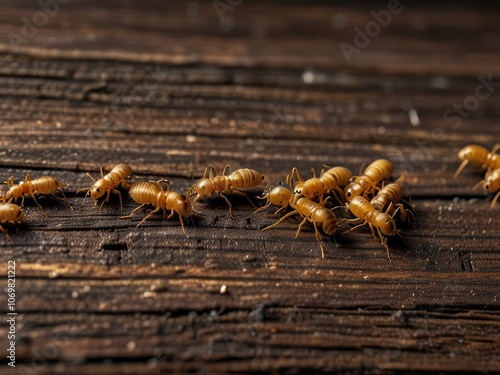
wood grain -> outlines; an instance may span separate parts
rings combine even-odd
[[[481,9],[463,1],[454,10],[425,3],[403,5],[405,9],[348,65],[338,46],[341,41],[352,42],[354,25],[362,27],[384,6],[292,2],[241,2],[222,25],[212,3],[170,4],[163,2],[96,2],[69,2],[32,38],[14,52],[7,38],[9,32],[21,33],[22,17],[31,17],[41,9],[25,1],[1,3],[0,22],[0,180],[49,174],[63,181],[72,213],[64,202],[48,197],[38,199],[49,216],[45,217],[30,198],[25,201],[26,217],[19,229],[6,225],[14,243],[0,237],[1,278],[7,279],[7,260],[16,260],[16,369],[7,366],[7,358],[0,358],[1,374],[270,373],[408,374],[413,373],[497,373],[500,366],[499,327],[500,238],[499,205],[490,209],[491,194],[471,189],[483,176],[470,165],[454,180],[460,147],[473,143],[490,148],[499,141],[500,98],[494,85],[491,94],[463,118],[446,118],[446,111],[474,96],[481,79],[499,80],[498,8]],[[299,221],[291,218],[269,232],[260,230],[278,220],[271,210],[256,215],[246,200],[230,195],[235,219],[231,221],[225,201],[214,196],[197,203],[194,224],[186,220],[188,238],[183,235],[177,216],[164,222],[161,213],[135,228],[147,210],[139,211],[133,219],[121,219],[137,206],[124,192],[123,211],[115,195],[100,211],[79,189],[89,188],[100,169],[127,162],[133,169],[132,181],[170,179],[174,190],[183,193],[200,178],[206,165],[256,168],[266,177],[262,186],[249,192],[252,197],[259,195],[266,184],[278,184],[296,165],[304,176],[325,164],[346,166],[355,172],[377,158],[391,159],[417,212],[414,229],[401,225],[402,238],[390,238],[391,264],[382,245],[365,228],[321,240],[327,251],[323,260],[311,226],[294,239]],[[332,16],[341,13],[348,19],[346,28],[332,27]],[[0,322],[0,341],[7,346],[8,325]],[[0,313],[7,313],[6,293],[0,293]]]

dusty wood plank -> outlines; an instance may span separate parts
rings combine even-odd
[[[498,207],[489,209],[490,195],[470,189],[482,176],[470,166],[456,179],[451,178],[459,164],[456,154],[468,142],[492,147],[500,138],[497,125],[499,98],[495,92],[458,125],[444,118],[445,111],[474,93],[480,77],[498,76],[497,8],[485,12],[462,3],[453,11],[411,3],[349,66],[337,47],[341,41],[352,41],[352,28],[370,21],[370,9],[294,3],[282,8],[263,2],[242,3],[231,15],[232,30],[221,24],[212,4],[198,4],[198,15],[190,18],[185,4],[161,4],[164,14],[145,5],[135,9],[92,1],[88,8],[72,1],[16,55],[6,43],[0,46],[0,179],[48,174],[63,180],[69,201],[76,209],[72,215],[65,204],[52,199],[40,199],[48,219],[27,199],[27,218],[17,233],[9,227],[14,244],[0,238],[1,278],[5,278],[6,259],[17,260],[18,370],[11,371],[2,358],[2,373],[88,373],[289,372],[388,373],[496,372],[500,366],[498,345],[500,272]],[[114,198],[100,213],[78,190],[91,185],[85,171],[97,177],[99,168],[126,161],[134,168],[133,180],[171,179],[175,190],[182,193],[200,177],[206,165],[256,168],[266,176],[265,183],[281,182],[294,165],[304,174],[324,163],[345,165],[354,171],[381,156],[392,160],[417,210],[416,231],[402,227],[403,239],[389,239],[392,263],[388,262],[384,249],[365,229],[350,233],[322,240],[327,252],[323,261],[311,227],[294,239],[299,221],[289,220],[270,232],[259,231],[276,220],[271,211],[256,215],[246,201],[233,197],[235,221],[230,219],[224,200],[208,199],[197,204],[196,228],[188,224],[189,237],[183,237],[177,218],[163,222],[161,214],[135,229],[144,210],[133,220],[119,218],[137,205],[125,196],[123,212]],[[21,16],[31,16],[38,8],[18,2],[17,7],[0,4],[0,35],[19,29]],[[348,24],[344,29],[332,29],[332,15],[347,14]],[[418,127],[413,125],[408,111],[412,105],[419,117]],[[0,296],[0,312],[6,313],[5,295]],[[7,324],[0,324],[0,337],[6,337]],[[110,12],[121,21],[107,22]]]
[[[225,23],[221,21],[211,2],[197,4],[196,16],[190,17],[186,4],[148,2],[140,7],[127,8],[116,0],[104,5],[96,1],[84,5],[72,2],[60,7],[61,11],[27,43],[20,45],[18,51],[35,51],[39,54],[58,58],[71,57],[76,59],[99,58],[168,62],[172,64],[203,63],[222,66],[265,66],[279,68],[291,66],[302,69],[309,66],[350,69],[354,66],[365,71],[406,73],[410,71],[423,75],[431,73],[476,76],[479,69],[498,74],[498,47],[495,42],[499,32],[497,23],[498,11],[494,6],[483,12],[466,4],[457,4],[454,10],[432,7],[427,4],[404,4],[400,13],[391,17],[391,22],[361,53],[354,56],[352,64],[348,64],[339,46],[343,42],[354,44],[355,26],[362,28],[372,19],[370,10],[377,12],[385,9],[387,4],[366,4],[358,9],[345,4],[333,5],[302,3],[279,5],[262,2],[240,4],[231,12],[225,12]],[[11,51],[12,47],[7,37],[9,32],[15,32],[22,35],[22,17],[32,17],[39,8],[28,2],[21,3],[22,8],[7,4],[3,6],[0,31],[3,51]],[[338,13],[345,16],[347,22],[344,28],[333,28],[332,19]],[[436,41],[432,35],[442,35],[445,42]],[[435,62],[431,67],[427,55],[432,55]],[[485,30],[489,31],[479,38],[475,36]]]
[[[160,369],[170,366],[162,360],[174,361],[185,372],[193,365],[185,362],[193,358],[202,358],[210,368],[221,360],[231,361],[236,368],[247,366],[245,359],[262,353],[267,357],[287,357],[285,347],[293,351],[294,358],[306,360],[301,364],[290,359],[289,365],[305,368],[311,367],[313,357],[321,370],[362,366],[366,360],[375,362],[368,365],[401,370],[412,369],[428,370],[449,369],[493,370],[498,364],[498,347],[495,335],[499,325],[498,312],[488,311],[489,307],[498,305],[498,273],[469,273],[461,274],[430,272],[360,272],[313,269],[306,273],[288,263],[283,268],[257,269],[249,275],[238,270],[211,270],[208,276],[205,267],[155,266],[121,266],[55,264],[20,264],[18,270],[20,277],[19,323],[31,333],[20,342],[18,352],[21,359],[50,348],[55,352],[52,360],[74,363],[83,358],[91,362],[113,358],[133,360],[157,358]],[[426,361],[436,351],[449,354]],[[219,293],[222,282],[229,287],[226,294]],[[449,368],[449,355],[460,358]],[[376,295],[385,294],[385,303],[381,305]],[[263,360],[265,364],[274,368],[269,358]],[[489,292],[484,289],[484,280],[488,280]],[[102,329],[108,333],[104,341],[101,336]],[[426,365],[413,367],[421,360]],[[368,357],[359,357],[359,349]],[[196,294],[196,299],[185,299]]]

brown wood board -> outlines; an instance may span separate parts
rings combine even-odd
[[[49,197],[38,199],[48,217],[27,197],[25,221],[17,228],[6,225],[14,243],[0,237],[1,273],[6,285],[8,260],[16,260],[16,369],[8,367],[6,357],[0,358],[1,374],[106,373],[309,373],[320,372],[392,374],[422,372],[498,373],[500,369],[499,319],[500,245],[499,204],[490,209],[491,194],[471,188],[484,176],[469,165],[456,180],[452,176],[460,164],[456,152],[471,142],[490,148],[499,141],[500,96],[495,90],[465,117],[451,121],[444,112],[465,101],[489,75],[499,81],[498,9],[486,11],[463,2],[454,11],[425,4],[409,5],[348,65],[337,44],[353,39],[353,26],[367,24],[374,5],[357,6],[324,4],[243,2],[227,15],[233,24],[221,24],[212,3],[192,5],[147,1],[143,7],[91,1],[86,5],[70,1],[15,54],[6,38],[0,46],[0,178],[51,175],[61,180],[73,214],[64,202]],[[251,189],[250,196],[258,196],[265,185],[281,182],[295,165],[305,177],[325,164],[343,165],[356,172],[377,158],[391,159],[417,212],[413,227],[401,225],[402,238],[390,238],[391,264],[383,247],[367,228],[322,239],[326,251],[324,260],[310,224],[294,239],[300,221],[292,218],[270,231],[260,230],[278,220],[271,210],[255,214],[246,200],[232,195],[234,221],[223,198],[212,197],[197,203],[194,224],[186,220],[187,238],[183,234],[177,217],[164,221],[160,213],[136,228],[148,210],[139,211],[133,219],[121,219],[138,205],[123,192],[123,210],[114,194],[101,211],[78,190],[90,187],[101,166],[108,170],[117,163],[127,163],[134,169],[131,181],[169,179],[176,192],[182,193],[202,176],[205,166],[257,169],[266,177],[261,188]],[[40,9],[23,1],[0,5],[1,36],[21,30],[21,17],[31,17]],[[348,26],[340,30],[332,27],[332,17],[339,12],[348,16]],[[0,340],[7,345],[8,326],[4,319],[0,326]],[[1,292],[0,312],[7,314],[7,294]]]

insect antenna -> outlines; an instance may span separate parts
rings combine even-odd
[[[469,160],[464,160],[460,166],[455,173],[453,178],[456,179],[458,176],[469,162]]]

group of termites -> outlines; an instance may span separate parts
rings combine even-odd
[[[183,233],[187,236],[183,218],[194,218],[194,204],[213,193],[224,199],[229,207],[229,214],[232,219],[232,205],[226,194],[236,193],[245,197],[256,209],[255,213],[263,211],[272,206],[276,208],[275,215],[288,210],[278,221],[262,229],[267,231],[292,216],[299,216],[301,220],[296,233],[296,238],[307,221],[312,224],[323,259],[324,251],[320,236],[320,230],[327,236],[335,235],[339,227],[345,223],[355,224],[345,233],[367,225],[374,238],[378,238],[386,250],[390,262],[387,238],[399,234],[397,220],[413,224],[414,213],[410,204],[404,199],[403,188],[398,182],[386,183],[392,178],[393,166],[389,160],[379,159],[367,166],[363,173],[353,176],[350,170],[342,166],[331,167],[324,165],[318,178],[313,168],[311,178],[304,180],[295,166],[283,181],[274,186],[267,185],[259,198],[267,202],[258,209],[244,190],[260,186],[264,178],[258,171],[247,168],[239,169],[230,173],[227,164],[220,175],[212,165],[206,168],[203,177],[188,189],[185,195],[171,190],[169,181],[165,179],[154,182],[141,181],[131,184],[126,180],[132,176],[132,170],[127,164],[118,164],[105,175],[102,169],[100,178],[96,179],[87,173],[93,182],[92,186],[77,191],[86,191],[84,201],[90,195],[96,205],[102,199],[99,209],[110,199],[111,193],[117,194],[122,207],[122,198],[120,190],[127,191],[132,199],[140,205],[129,214],[121,218],[131,218],[142,207],[149,205],[154,208],[136,225],[139,226],[150,217],[161,210],[165,216],[170,210],[169,218],[178,213]],[[17,185],[11,177],[6,182],[8,189],[0,195],[0,229],[10,241],[9,233],[1,224],[9,223],[20,224],[25,215],[23,207],[25,197],[32,198],[44,215],[48,216],[36,199],[36,195],[52,195],[59,190],[65,200],[61,182],[49,175],[33,179],[29,174]],[[493,207],[500,195],[500,155],[496,154],[499,144],[490,151],[478,145],[468,145],[457,154],[463,162],[455,174],[456,178],[468,163],[487,170],[484,179],[477,184],[496,194],[492,203]],[[338,221],[335,209],[344,209],[347,216]],[[333,200],[338,203],[334,208]],[[17,204],[20,198],[21,205]]]
[[[496,153],[500,148],[500,144],[496,144],[491,151],[482,146],[476,145],[469,145],[463,148],[458,154],[459,158],[463,161],[462,163],[455,173],[454,178],[457,178],[464,168],[469,163],[476,167],[486,171],[483,179],[478,182],[473,188],[474,189],[481,186],[490,193],[497,193],[490,204],[493,208],[500,196],[500,155]]]

